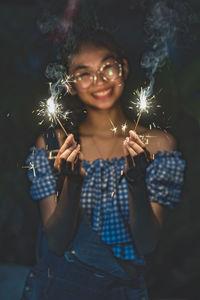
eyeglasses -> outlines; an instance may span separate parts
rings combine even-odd
[[[87,89],[88,88],[94,83],[96,83],[98,74],[99,74],[101,78],[105,81],[113,81],[117,79],[122,76],[122,64],[117,61],[118,60],[112,59],[101,65],[99,69],[94,73],[92,73],[89,71],[85,71],[77,73],[73,75],[72,76],[72,81],[76,84],[77,88],[83,89]]]

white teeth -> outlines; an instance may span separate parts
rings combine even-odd
[[[105,91],[99,92],[94,93],[94,95],[99,96],[104,96],[110,93],[111,89],[111,88]]]

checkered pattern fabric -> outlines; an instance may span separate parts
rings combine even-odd
[[[82,190],[81,203],[90,221],[94,231],[98,233],[106,244],[110,247],[116,257],[126,260],[133,260],[137,264],[144,264],[144,258],[137,254],[134,245],[130,232],[129,213],[128,186],[125,178],[123,178],[119,186],[118,183],[121,173],[125,166],[125,157],[108,160],[98,159],[93,162],[83,161],[83,167],[87,173]],[[172,208],[176,203],[180,202],[181,189],[183,184],[183,174],[185,166],[185,161],[181,158],[181,154],[177,151],[169,152],[164,151],[156,154],[153,162],[148,167],[146,171],[146,183],[150,201],[153,201]],[[33,163],[36,170],[36,176],[33,175],[33,170],[29,170],[29,179],[32,181],[31,192],[33,199],[37,200],[47,196],[56,192],[56,176],[52,174],[48,161],[45,149],[41,149],[31,148],[32,152],[26,163]],[[114,197],[111,196],[114,191]]]
[[[57,177],[58,177],[56,170],[54,172],[50,166],[46,149],[33,147],[31,148],[30,149],[30,154],[27,159],[26,162],[27,168],[31,164],[33,167],[28,170],[28,174],[29,180],[33,183],[31,184],[30,193],[31,195],[34,200],[39,200],[53,194],[55,194]]]
[[[180,157],[180,153],[176,151],[170,152],[165,151],[163,152],[159,152],[155,155],[155,159],[148,167],[146,171],[146,184],[150,201],[153,201],[169,207],[173,209],[175,205],[180,202],[182,186],[183,185],[184,177],[185,161]]]

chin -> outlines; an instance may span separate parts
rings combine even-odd
[[[106,102],[102,102],[97,105],[95,105],[96,108],[102,110],[107,110],[113,108],[116,104],[116,102],[112,101],[113,102],[109,101],[104,101]]]

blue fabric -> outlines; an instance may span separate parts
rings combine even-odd
[[[31,268],[30,272],[27,277],[23,293],[21,300],[42,300],[46,299],[51,300],[64,300],[68,299],[73,300],[85,300],[83,299],[92,300],[117,300],[148,300],[146,285],[144,279],[141,275],[137,278],[133,280],[123,280],[95,268],[81,263],[72,253],[68,253],[66,258],[65,256],[59,257],[48,251],[47,255],[41,260],[37,266]]]
[[[41,148],[31,147],[30,150],[31,154],[28,157],[26,161],[26,165],[29,166],[31,165],[29,164],[33,164],[34,168],[28,170],[28,177],[31,182],[32,182],[30,190],[31,197],[35,200],[39,200],[48,196],[56,193],[56,191],[57,171],[53,172],[48,160],[48,154],[46,150],[47,149]]]
[[[128,188],[125,177],[118,186],[118,181],[125,166],[125,157],[109,160],[98,159],[93,162],[83,161],[83,167],[87,173],[82,190],[81,203],[91,223],[93,230],[97,232],[105,243],[110,247],[116,257],[126,260],[133,260],[137,264],[144,264],[144,257],[137,255],[130,232],[129,219],[129,211]],[[181,157],[180,153],[176,151],[169,152],[165,151],[156,154],[153,162],[148,167],[146,171],[146,181],[149,199],[162,205],[172,208],[180,201],[181,191],[183,181],[185,162]],[[57,175],[53,174],[50,168],[47,157],[47,151],[44,149],[31,148],[31,154],[28,159],[27,164],[31,162],[35,165],[36,177],[33,173],[33,170],[29,170],[29,178],[32,182],[31,190],[31,194],[34,200],[43,198],[56,192],[56,185]],[[114,197],[111,197],[112,192],[115,192]]]
[[[166,206],[173,208],[176,204],[180,202],[181,197],[181,193],[184,177],[185,161],[181,157],[181,153],[176,151],[170,152],[165,151],[156,153],[154,161],[149,165],[146,171],[146,183],[150,202],[153,201]]]

